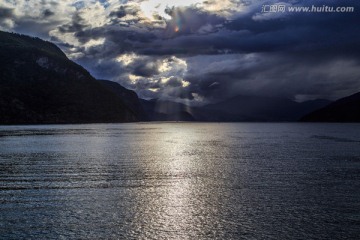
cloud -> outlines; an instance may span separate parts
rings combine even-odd
[[[137,63],[132,73],[134,75],[144,77],[151,77],[155,75],[159,74],[159,65],[157,62],[153,62],[145,61],[147,62],[143,62]]]
[[[165,37],[173,37],[183,35],[198,34],[200,29],[207,28],[208,32],[215,32],[216,28],[211,26],[215,26],[221,24],[225,21],[225,18],[221,17],[214,13],[210,13],[201,9],[197,8],[189,7],[180,7],[176,8],[175,7],[171,8],[167,8],[166,13],[170,16],[170,20],[166,21]]]
[[[43,15],[45,18],[50,17],[54,15],[55,15],[55,13],[48,9],[46,9],[43,11]]]
[[[19,32],[52,40],[62,48],[70,58],[83,65],[96,77],[118,81],[125,86],[136,90],[142,97],[211,102],[239,94],[249,94],[286,97],[296,99],[309,99],[317,97],[330,98],[337,98],[360,90],[359,78],[360,36],[356,23],[360,17],[360,3],[337,0],[328,1],[320,0],[310,4],[338,6],[351,5],[356,9],[354,13],[261,13],[263,4],[280,3],[274,0],[265,1],[257,0],[195,0],[173,1],[147,0],[125,1],[110,0],[104,1],[73,1],[69,0],[59,1],[48,0],[36,1],[18,0],[20,1],[1,1],[0,6],[0,22],[3,30]],[[283,1],[286,6],[308,6],[308,1],[293,0]]]
[[[0,30],[6,30],[11,29],[14,25],[14,21],[13,23],[12,18],[14,18],[14,13],[13,9],[5,7],[0,7]]]
[[[292,99],[297,99],[297,96],[302,95],[302,100],[320,98],[326,98],[335,99],[352,93],[360,88],[359,75],[360,77],[359,61],[346,59],[315,59],[311,61],[301,56],[285,56],[281,54],[263,53],[261,54],[243,54],[234,56],[219,56],[213,59],[194,57],[197,59],[189,59],[189,65],[193,67],[189,69],[187,78],[191,84],[190,86],[195,86],[191,91],[210,100],[215,101],[224,98],[241,94],[246,95],[277,96],[286,97]]]
[[[13,9],[4,7],[3,7],[1,8],[0,9],[0,19],[6,19],[14,17]]]
[[[121,5],[121,6],[117,8],[117,9],[110,12],[109,17],[116,19],[120,19],[124,18],[128,16],[130,18],[135,17],[139,15],[141,11],[139,6],[137,5]]]

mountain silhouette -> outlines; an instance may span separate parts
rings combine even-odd
[[[139,120],[136,115],[117,94],[105,87],[90,75],[84,68],[68,59],[64,53],[54,44],[40,39],[22,35],[4,32],[0,32],[0,124],[33,124],[56,123],[84,123],[107,122],[126,122]]]
[[[300,121],[309,122],[360,122],[360,92],[350,96],[342,98],[334,102],[323,108],[317,110],[303,117]]]

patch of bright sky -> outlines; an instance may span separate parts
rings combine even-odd
[[[133,53],[129,53],[131,54],[123,54],[119,56],[118,56],[116,60],[125,66],[127,66],[134,62],[138,57],[138,56]]]
[[[200,4],[204,1],[201,0],[147,0],[149,1],[145,1],[140,4],[140,7],[146,16],[151,19],[154,14],[156,14],[165,18],[168,19],[171,17],[165,13],[165,9],[169,7],[169,8],[174,7],[189,6],[193,5]]]
[[[132,84],[136,84],[137,81],[141,79],[141,77],[131,74],[129,74],[129,77],[128,75],[130,81],[131,81]]]
[[[100,45],[104,44],[104,43],[106,39],[105,38],[102,38],[98,39],[92,39],[85,44],[84,45],[86,49],[90,48],[91,47]]]

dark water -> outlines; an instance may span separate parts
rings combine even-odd
[[[0,127],[0,239],[360,239],[360,124],[243,124],[160,123],[154,124],[74,125],[52,126],[32,126]]]

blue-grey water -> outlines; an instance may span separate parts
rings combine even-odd
[[[0,126],[0,239],[315,239],[360,239],[360,124],[233,123],[155,123],[151,124],[104,124],[82,125],[16,126]]]

